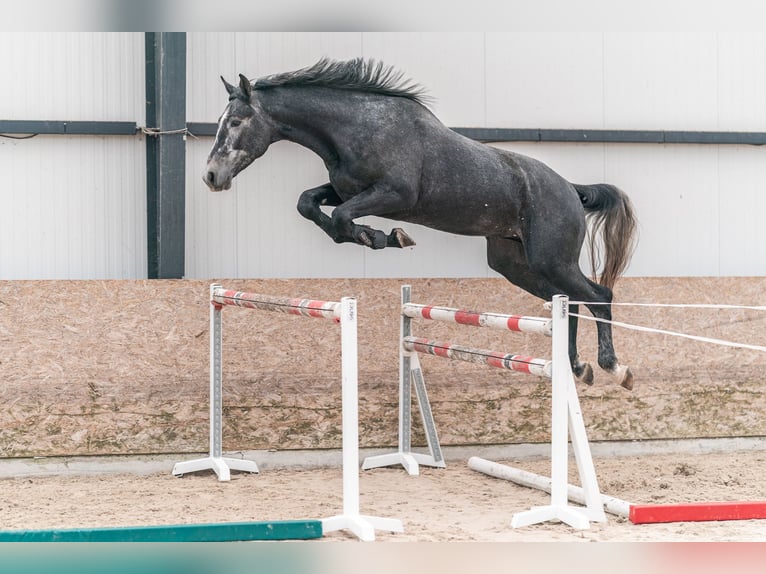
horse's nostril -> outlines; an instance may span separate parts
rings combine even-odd
[[[215,180],[215,173],[211,171],[208,171],[206,175],[206,180],[208,183],[213,184]]]

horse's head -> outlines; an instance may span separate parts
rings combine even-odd
[[[247,78],[240,74],[240,81],[238,86],[231,85],[222,77],[223,82],[229,95],[229,103],[220,118],[215,141],[208,157],[203,179],[212,191],[218,191],[229,189],[233,178],[256,159],[265,153],[272,140],[272,131],[271,123],[265,115],[257,101],[254,101],[252,86]]]

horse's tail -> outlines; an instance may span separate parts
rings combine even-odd
[[[579,185],[574,184],[590,224],[588,247],[594,275],[601,264],[603,254],[603,265],[601,273],[597,280],[600,284],[612,289],[616,281],[626,269],[634,250],[637,231],[637,222],[631,202],[627,195],[616,187],[608,184]]]

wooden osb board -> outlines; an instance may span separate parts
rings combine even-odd
[[[0,281],[1,398],[0,423],[0,457],[106,454],[200,452],[208,449],[208,281]],[[578,387],[591,440],[766,435],[765,354],[621,329],[616,330],[617,354],[633,369],[637,384],[632,392],[624,390],[597,368],[593,387]],[[224,450],[315,448],[340,447],[340,386],[339,329],[327,321],[230,308],[224,309]],[[396,280],[220,280],[227,287],[269,294],[335,300],[347,295],[359,298],[360,435],[362,446],[396,445],[397,424],[399,285],[413,284],[413,301],[489,311],[545,316],[540,302],[500,279],[440,279]],[[546,442],[549,434],[549,386],[535,377],[425,356],[421,359],[442,444]],[[766,287],[766,278],[634,278],[619,282],[616,300],[642,302],[761,304]],[[718,338],[766,345],[766,313],[740,310],[722,311],[620,307],[615,309],[616,320]],[[415,322],[415,334],[486,348],[549,357],[549,339],[438,323]],[[581,321],[581,357],[596,357],[595,326]]]

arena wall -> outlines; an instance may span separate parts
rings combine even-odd
[[[0,457],[204,452],[208,442],[208,281],[193,280],[161,281],[0,281],[0,338],[4,352],[0,363],[2,410],[0,417]],[[634,391],[626,391],[597,369],[593,387],[578,386],[587,428],[593,441],[766,435],[765,353],[616,328],[616,347],[621,360],[632,367],[636,379]],[[231,308],[224,309],[224,450],[340,448],[340,332],[323,321]],[[216,280],[227,287],[268,294],[338,300],[345,295],[359,298],[360,439],[363,447],[395,446],[397,427],[399,288],[404,282],[412,285],[413,301],[480,310],[545,316],[541,302],[500,279],[386,279]],[[442,445],[548,442],[549,438],[549,384],[527,375],[425,356],[421,360]],[[761,311],[617,307],[614,319],[641,325],[754,344],[766,344],[766,315]],[[624,278],[617,286],[617,300],[627,302],[759,304],[766,285],[766,278]],[[483,347],[547,357],[550,339],[437,323],[415,323],[415,334]],[[596,350],[594,325],[581,321],[580,356],[594,361]]]
[[[540,159],[568,180],[578,183],[606,182],[619,186],[630,195],[641,223],[641,237],[628,276],[766,276],[766,228],[760,223],[766,200],[760,190],[766,174],[765,147],[746,144],[737,136],[766,134],[766,110],[762,104],[766,83],[766,39],[760,32],[704,33],[696,31],[582,32],[591,17],[578,12],[581,19],[566,30],[534,29],[499,32],[190,32],[186,34],[186,121],[214,124],[227,102],[220,75],[233,81],[240,72],[252,78],[311,65],[322,56],[378,58],[424,86],[433,97],[432,112],[449,127],[501,129],[687,131],[702,141],[710,131],[732,135],[731,144],[576,142],[500,142],[493,144]],[[6,178],[0,190],[0,280],[140,279],[148,276],[148,244],[147,137],[140,128],[130,135],[39,135],[30,138],[0,137],[0,169]],[[230,192],[211,195],[201,178],[212,137],[187,137],[185,195],[185,277],[318,278],[495,277],[484,261],[484,239],[448,235],[416,226],[405,226],[418,243],[417,250],[375,252],[335,244],[294,212],[300,192],[327,182],[326,168],[316,155],[296,145],[280,141],[236,179]],[[3,96],[0,120],[128,122],[152,131],[146,116],[146,39],[141,32],[4,33],[0,38],[0,74],[11,79]],[[391,228],[391,222],[369,217],[363,223]]]

